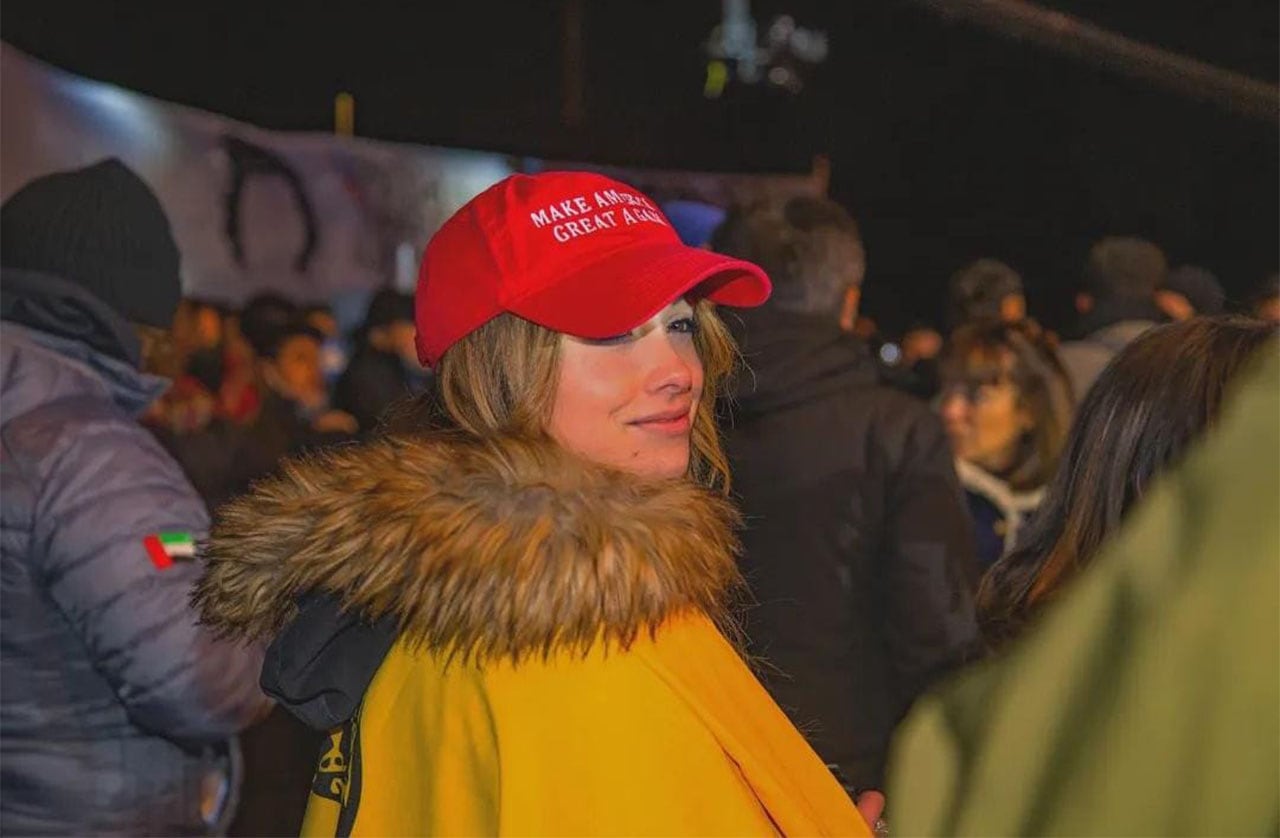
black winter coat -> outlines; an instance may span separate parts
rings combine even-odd
[[[348,412],[357,420],[361,435],[368,436],[374,431],[387,408],[397,401],[421,389],[420,385],[407,374],[399,357],[393,353],[382,352],[367,346],[357,352],[335,386],[333,404],[335,408]]]
[[[937,417],[916,399],[878,384],[875,364],[864,346],[825,321],[764,308],[734,315],[731,321],[750,369],[742,374],[728,415],[727,442],[736,493],[746,518],[744,568],[754,601],[745,618],[751,653],[765,659],[764,683],[826,762],[838,765],[845,781],[854,788],[882,787],[885,755],[892,730],[915,698],[934,680],[976,653],[978,637],[970,591],[975,575],[971,530],[945,434]]]

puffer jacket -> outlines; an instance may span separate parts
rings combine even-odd
[[[205,620],[231,634],[272,637],[262,682],[288,708],[317,727],[333,726],[322,752],[302,833],[312,835],[868,835],[868,827],[832,775],[763,689],[726,636],[725,595],[739,577],[733,560],[732,507],[687,481],[649,481],[589,465],[549,443],[510,439],[393,438],[337,449],[291,466],[223,509],[210,541],[209,568],[197,592]]]
[[[188,595],[199,568],[186,555],[186,536],[200,537],[208,525],[206,512],[177,466],[135,419],[165,383],[137,371],[121,338],[129,328],[94,299],[53,277],[21,276],[4,272],[5,318],[0,335],[0,508],[0,832],[7,834],[194,834],[212,829],[234,795],[228,740],[270,705],[256,683],[262,652],[221,641],[196,624]],[[82,329],[75,339],[29,326],[41,321]]]

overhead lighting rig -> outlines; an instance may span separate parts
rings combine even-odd
[[[704,93],[708,98],[719,98],[731,82],[752,86],[763,82],[794,95],[802,91],[804,84],[803,70],[823,62],[829,53],[826,32],[800,27],[789,14],[777,15],[767,27],[763,41],[758,40],[758,26],[750,10],[750,0],[722,0],[722,20],[712,31],[706,44],[708,61]]]

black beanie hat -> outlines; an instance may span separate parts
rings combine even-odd
[[[370,331],[376,328],[390,325],[398,321],[414,323],[414,298],[410,295],[401,293],[389,288],[384,288],[375,293],[370,302],[363,326],[364,329]]]
[[[0,206],[0,265],[51,274],[83,287],[127,320],[164,329],[170,328],[181,295],[180,256],[163,208],[148,185],[118,159],[112,158],[81,169],[50,174],[28,183]]]

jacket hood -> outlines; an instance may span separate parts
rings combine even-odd
[[[746,367],[737,378],[733,394],[735,415],[746,417],[768,413],[796,404],[805,403],[825,394],[855,387],[872,387],[878,384],[878,371],[865,344],[840,330],[831,319],[788,313],[767,305],[756,309],[736,311],[726,318],[742,353]]]
[[[0,390],[3,394],[3,414],[6,418],[22,415],[42,405],[59,399],[96,393],[112,401],[129,415],[139,415],[168,388],[170,381],[161,377],[143,373],[128,363],[98,351],[82,342],[37,330],[6,320],[0,330]]]
[[[735,560],[737,514],[727,501],[685,481],[646,480],[586,463],[549,442],[437,435],[381,439],[286,463],[281,474],[224,507],[204,548],[208,563],[192,597],[204,622],[226,637],[270,638],[296,619],[299,600],[320,597],[371,623],[392,621],[406,641],[477,663],[498,658],[518,660],[567,648],[583,652],[601,640],[626,646],[676,612],[696,608],[729,629],[726,600],[739,581]]]
[[[78,284],[54,275],[37,271],[5,267],[0,273],[3,293],[0,297],[0,318],[54,336],[83,344],[93,350],[138,368],[141,363],[141,348],[138,338],[127,321],[106,303]]]

